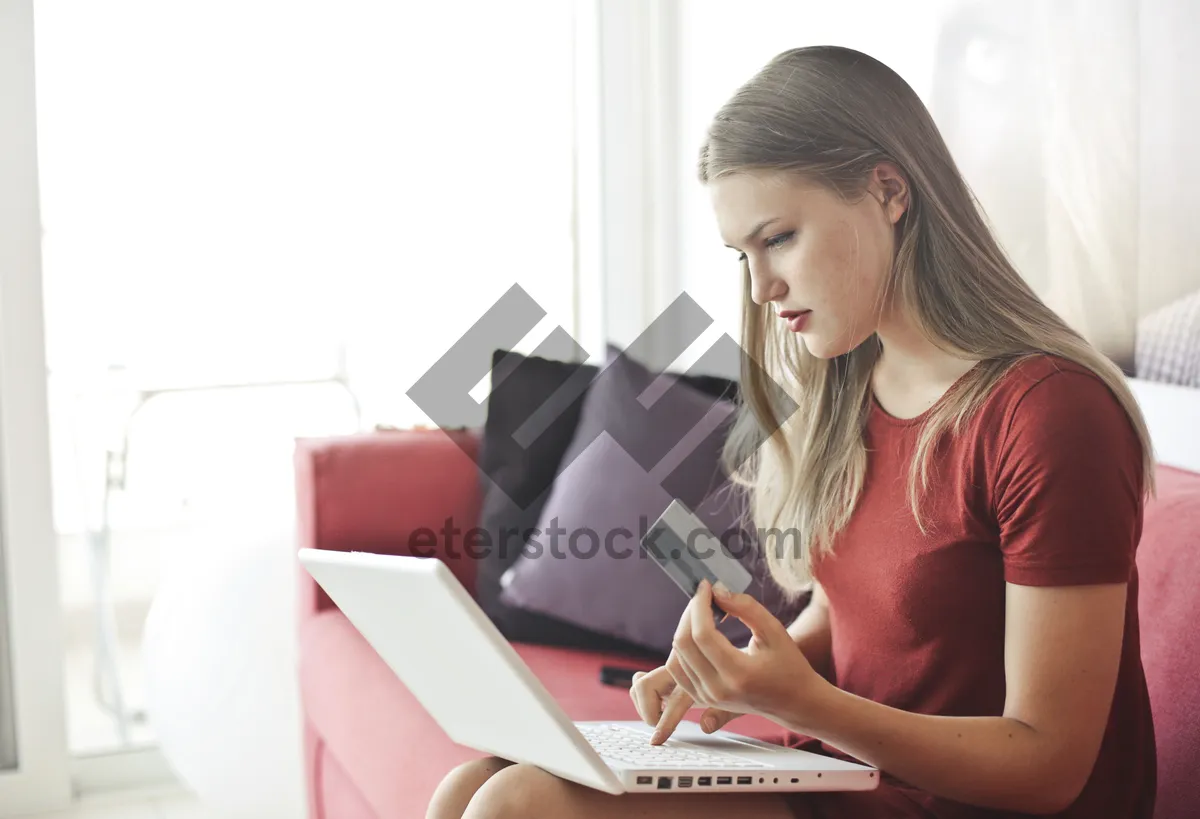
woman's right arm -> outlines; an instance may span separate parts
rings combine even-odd
[[[821,587],[814,581],[811,599],[808,605],[787,629],[806,659],[820,675],[828,679],[832,671],[831,651],[832,645],[827,597]]]

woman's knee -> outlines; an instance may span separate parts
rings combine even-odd
[[[533,817],[563,815],[565,789],[569,787],[563,780],[535,766],[527,765],[514,765],[489,778],[471,800],[463,819],[529,819]]]
[[[496,757],[487,757],[469,761],[461,764],[448,773],[437,787],[427,809],[426,819],[461,819],[475,793],[494,775],[513,763]]]

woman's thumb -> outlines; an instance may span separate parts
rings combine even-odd
[[[785,630],[779,620],[751,595],[743,593],[732,593],[719,581],[712,588],[713,598],[721,609],[741,620],[760,641],[764,645],[772,645],[778,638],[778,632]]]
[[[708,708],[703,714],[700,723],[703,730],[707,733],[711,733],[721,728],[731,720],[736,714],[721,709],[713,708]]]

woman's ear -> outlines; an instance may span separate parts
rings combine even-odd
[[[879,162],[874,169],[869,185],[870,190],[883,209],[890,223],[895,225],[908,209],[910,196],[908,183],[898,166],[890,162]]]

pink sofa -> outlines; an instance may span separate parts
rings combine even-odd
[[[305,572],[299,568],[300,676],[310,819],[404,819],[421,816],[440,777],[457,764],[482,754],[452,743]],[[459,445],[474,453],[479,432],[467,429],[447,433],[439,430],[388,431],[341,438],[299,440],[296,459],[300,547],[394,553],[402,550],[410,532],[424,525],[436,530],[450,517],[461,530],[474,526],[479,506],[478,469]],[[1154,706],[1159,753],[1159,797],[1156,819],[1187,819],[1200,815],[1200,797],[1189,781],[1200,757],[1200,475],[1160,466],[1160,496],[1148,509],[1139,559],[1144,660]],[[573,719],[636,719],[627,692],[598,684],[598,668],[606,662],[639,663],[619,656],[518,644],[517,650]],[[741,718],[730,728],[774,742],[785,742],[786,733],[768,720]],[[475,570],[469,558],[445,558],[448,566],[470,591]],[[397,627],[428,627],[397,607]]]

